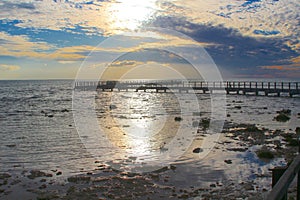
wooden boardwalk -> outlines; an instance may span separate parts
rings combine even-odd
[[[92,81],[79,81],[75,82],[75,89],[89,90],[110,91],[139,91],[170,92],[188,93],[189,92],[205,93],[210,92],[210,93],[219,92],[225,92],[228,94],[244,94],[262,95],[269,96],[267,95],[280,96],[288,96],[292,97],[300,95],[300,82],[256,82],[250,81],[246,82],[242,81],[235,81],[213,82],[197,81],[193,80],[189,81],[173,80],[161,81],[157,80],[158,81]]]

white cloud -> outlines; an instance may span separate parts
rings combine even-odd
[[[144,22],[157,16],[166,16],[183,17],[194,23],[219,25],[223,25],[228,28],[236,28],[244,35],[250,35],[256,37],[261,37],[261,35],[254,35],[254,30],[265,30],[270,31],[277,30],[281,33],[273,37],[288,37],[295,38],[299,37],[299,21],[298,12],[300,8],[298,0],[275,1],[265,0],[255,2],[247,1],[217,0],[213,1],[201,0],[179,0],[175,1],[169,0],[156,1],[152,0],[144,0],[141,2],[134,0],[106,1],[100,2],[68,0],[70,1],[55,1],[51,0],[39,1],[30,4],[26,1],[12,0],[10,2],[6,1],[0,2],[1,11],[0,15],[0,19],[16,20],[20,20],[18,26],[23,27],[45,28],[55,30],[64,30],[67,28],[73,28],[79,25],[85,29],[90,33],[103,33],[104,35],[113,33],[130,28],[136,28]],[[267,36],[272,38],[272,35]]]
[[[134,60],[124,60],[122,61],[116,61],[109,65],[109,67],[132,67],[143,64],[143,62],[139,62]]]
[[[217,0],[219,1],[196,0],[180,0],[178,1],[163,1],[165,2],[169,2],[169,4],[164,4],[165,6],[161,13],[168,16],[185,17],[187,21],[198,24],[204,24],[221,25],[227,28],[234,28],[239,30],[241,34],[256,37],[287,37],[292,40],[297,40],[299,37],[299,15],[300,5],[298,0],[277,1],[265,0],[255,2],[247,1]],[[255,30],[278,31],[279,35],[260,35],[254,34]]]
[[[43,42],[31,42],[27,36],[21,35],[10,35],[4,32],[0,32],[1,43],[0,48],[0,55],[2,56],[25,57],[30,58],[52,60],[56,60],[64,62],[69,61],[76,61],[85,58],[84,54],[89,52],[95,48],[91,46],[75,46],[58,48],[50,44]]]
[[[77,62],[75,61],[71,61],[59,60],[61,61],[57,61],[61,64],[72,64]]]
[[[10,65],[4,64],[0,64],[0,71],[16,71],[21,69],[20,66],[16,65]]]

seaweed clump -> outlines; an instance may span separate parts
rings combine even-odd
[[[202,126],[203,130],[207,130],[209,128],[210,120],[209,118],[204,118],[202,119],[201,120],[200,125]]]
[[[282,109],[284,110],[277,111],[278,114],[274,119],[279,122],[288,122],[286,121],[290,120],[291,110],[287,109]]]
[[[257,156],[261,159],[273,159],[274,157],[274,156],[273,152],[272,152],[264,146],[265,147],[263,147],[259,150],[256,152]]]
[[[285,138],[284,139],[287,143],[287,145],[292,146],[297,146],[299,145],[299,141],[297,137],[297,135],[290,133],[286,133],[288,134],[281,135]]]

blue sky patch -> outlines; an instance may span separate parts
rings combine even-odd
[[[241,5],[244,6],[244,7],[256,2],[261,2],[261,0],[246,0],[248,1],[244,1],[246,2]]]
[[[276,35],[280,34],[280,32],[276,30],[271,31],[259,30],[254,30],[253,33],[259,35],[263,35],[267,36],[272,35]]]
[[[18,27],[17,24],[22,23],[22,21],[16,20],[10,21],[0,20],[0,31],[5,32],[11,35],[25,35],[29,37],[30,41],[35,42],[46,42],[54,45],[58,47],[73,46],[85,45],[96,46],[105,39],[105,37],[96,35],[87,35],[82,26],[77,26],[73,29],[68,28],[64,30],[57,30],[41,29],[37,30],[33,28],[28,28]]]

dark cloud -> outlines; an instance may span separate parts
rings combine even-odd
[[[166,28],[176,30],[189,36],[199,42],[212,43],[213,45],[205,48],[212,57],[218,66],[222,69],[230,72],[234,74],[246,74],[259,76],[263,72],[260,67],[261,66],[284,64],[290,64],[290,58],[298,56],[298,54],[285,44],[289,40],[287,39],[272,38],[268,37],[262,38],[257,38],[241,35],[237,29],[226,28],[222,26],[214,26],[210,24],[195,24],[189,22],[183,18],[165,17],[158,17],[151,25],[153,26]],[[269,32],[274,34],[276,32]],[[263,33],[269,33],[267,32],[260,32]]]
[[[152,49],[148,48],[150,49],[144,49],[137,51],[133,52],[129,52],[125,54],[118,58],[119,61],[135,60],[141,62],[147,62],[151,61],[159,63],[168,63],[185,64],[188,62],[183,58],[179,56],[161,49]]]

